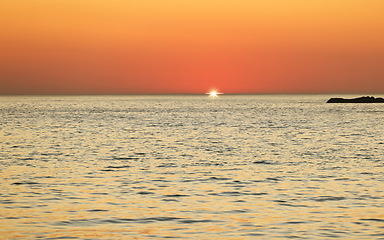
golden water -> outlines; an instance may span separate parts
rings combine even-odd
[[[222,95],[214,99],[203,96],[48,96],[0,97],[0,239],[141,239],[154,238],[226,239],[325,238],[358,239],[384,239],[384,104],[324,104],[330,95],[260,95],[238,96]]]

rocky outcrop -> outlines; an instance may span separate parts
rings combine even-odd
[[[377,98],[370,96],[363,96],[365,97],[361,97],[352,99],[336,98],[332,98],[327,101],[327,103],[384,103],[384,98]]]

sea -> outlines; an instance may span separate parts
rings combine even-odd
[[[384,104],[325,103],[331,97],[341,97],[337,95],[224,95],[214,98],[204,95],[131,95],[95,96],[0,96],[0,239],[251,239],[384,239]],[[359,95],[343,95],[342,97],[359,97]]]

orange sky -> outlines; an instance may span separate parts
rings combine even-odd
[[[0,94],[109,94],[140,93],[204,93],[213,88],[225,93],[384,93],[384,0],[378,0],[107,0],[2,0],[0,6]]]

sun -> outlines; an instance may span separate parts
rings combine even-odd
[[[216,98],[214,97],[218,97],[219,94],[223,94],[224,93],[220,93],[215,90],[213,90],[205,94],[209,94],[209,97]]]

